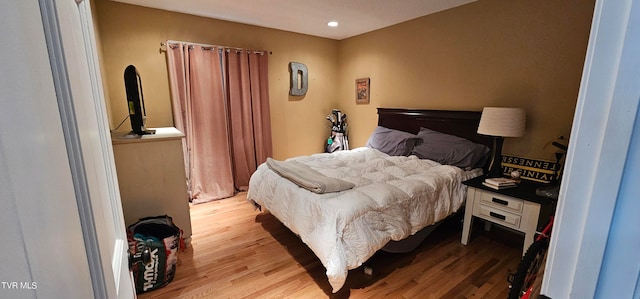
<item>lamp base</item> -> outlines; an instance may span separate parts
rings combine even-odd
[[[503,176],[501,163],[502,159],[502,147],[504,138],[499,136],[495,136],[493,140],[493,147],[491,159],[488,170],[486,177],[490,178],[495,178]]]
[[[503,174],[501,168],[497,167],[495,167],[489,169],[486,176],[488,178],[496,178],[503,177]]]

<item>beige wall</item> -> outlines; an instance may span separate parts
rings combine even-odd
[[[559,135],[569,136],[586,50],[594,1],[483,0],[342,41],[339,45],[339,107],[349,116],[351,129],[349,138],[352,145],[363,146],[377,122],[376,107],[399,107],[480,111],[485,106],[507,106],[527,108],[527,131],[525,137],[505,139],[504,152],[535,158],[551,159],[554,149],[547,144]],[[371,104],[356,106],[354,98],[354,80],[363,77],[371,78]]]
[[[351,147],[363,146],[377,122],[376,107],[399,107],[462,110],[480,110],[485,106],[519,106],[528,110],[527,136],[505,140],[505,152],[533,158],[551,159],[553,150],[548,144],[556,137],[569,134],[585,55],[594,0],[551,1],[527,0],[510,1],[483,0],[352,38],[339,41],[140,7],[104,0],[97,0],[97,12],[112,125],[117,125],[127,114],[123,78],[124,67],[133,63],[142,75],[149,127],[172,125],[169,91],[165,54],[159,51],[161,42],[168,39],[211,44],[270,50],[270,95],[274,144],[274,157],[278,159],[320,152],[329,130],[326,118],[332,108],[340,108],[348,115]],[[309,67],[309,91],[305,97],[288,96],[289,84],[288,64],[291,60],[303,63]],[[355,105],[355,78],[371,77],[371,104]]]
[[[272,125],[274,136],[274,158],[279,159],[322,151],[322,143],[329,132],[328,122],[324,120],[336,103],[337,61],[338,41],[288,32],[164,11],[103,0],[97,0],[97,18],[102,49],[103,63],[112,130],[127,114],[123,76],[126,65],[134,64],[141,75],[147,111],[147,127],[173,126],[165,52],[160,52],[160,43],[166,40],[175,40],[273,51],[269,58],[270,101]],[[289,71],[288,64],[292,61],[305,63],[309,70],[309,89],[305,97],[289,97]],[[128,119],[119,130],[130,130]]]

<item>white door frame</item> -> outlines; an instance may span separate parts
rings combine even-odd
[[[95,298],[130,298],[135,297],[132,278],[128,268],[128,247],[111,143],[100,74],[91,11],[88,0],[39,0],[62,124],[69,162],[73,179],[79,216],[86,250],[88,264]]]
[[[625,269],[617,269],[616,278],[619,287],[615,289],[601,283],[607,273],[602,271],[602,267],[610,260],[605,259],[605,251],[615,248],[618,244],[608,243],[611,229],[626,229],[620,226],[612,226],[617,203],[625,201],[627,196],[634,196],[637,203],[638,194],[619,193],[624,176],[632,173],[625,170],[640,98],[640,0],[605,1],[597,0],[573,125],[558,207],[542,289],[542,293],[552,298],[593,298],[601,295],[605,298],[631,298],[638,278],[637,247],[632,255],[627,251],[619,251],[626,255],[613,257],[636,266]],[[627,223],[627,229],[638,229],[637,222]],[[625,221],[634,221],[627,217]]]
[[[69,158],[69,145],[66,140],[62,120],[68,121],[67,110],[59,108],[61,97],[56,86],[68,86],[75,98],[76,108],[92,106],[91,92],[87,98],[73,92],[88,87],[81,81],[72,81],[67,78],[53,78],[51,59],[56,59],[72,71],[76,71],[79,57],[50,56],[47,46],[54,44],[68,52],[78,51],[75,44],[68,41],[79,36],[61,29],[66,38],[59,37],[46,41],[44,30],[53,25],[49,19],[43,20],[48,14],[42,12],[38,1],[3,1],[3,8],[0,12],[0,33],[2,37],[0,63],[0,91],[0,206],[0,229],[3,240],[0,244],[0,263],[5,271],[0,271],[0,279],[3,283],[0,292],[1,298],[91,298],[99,296],[105,292],[94,292],[95,286],[89,265],[88,246],[96,246],[88,244],[83,230],[97,229],[98,225],[86,228],[80,219],[78,201],[87,199],[79,199],[76,191],[76,181],[86,179],[91,197],[95,199],[92,182],[93,176],[98,175],[90,161]],[[49,10],[50,14],[63,17],[71,16],[65,25],[52,23],[66,28],[70,22],[79,26],[77,5],[71,0],[56,1],[60,9]],[[86,143],[86,131],[70,128],[78,133],[84,157],[86,152],[92,152],[93,142]],[[71,171],[79,160],[84,164],[85,172],[83,179],[73,178],[78,174]],[[102,269],[113,269],[108,264],[102,263]],[[106,285],[107,295],[115,287]],[[90,210],[96,220],[101,216]],[[99,252],[99,258],[109,257]],[[133,298],[136,294],[129,294],[128,298]]]
[[[77,123],[73,97],[68,76],[67,66],[64,53],[61,29],[59,24],[57,7],[55,1],[41,0],[39,2],[44,24],[44,28],[58,103],[67,152],[73,181],[75,196],[79,212],[79,216],[91,278],[95,298],[106,298],[107,294],[103,266],[101,262],[97,236],[93,216],[89,189],[82,151],[82,147]]]

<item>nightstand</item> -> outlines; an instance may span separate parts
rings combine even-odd
[[[535,195],[535,189],[544,185],[524,180],[519,183],[517,187],[497,190],[487,187],[482,184],[486,177],[482,176],[463,182],[468,187],[461,243],[467,245],[469,241],[472,222],[475,216],[489,222],[487,224],[497,224],[515,231],[524,234],[523,255],[534,240],[537,228],[546,224],[555,207],[555,200]]]

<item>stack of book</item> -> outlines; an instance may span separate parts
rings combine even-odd
[[[482,185],[484,185],[490,188],[496,189],[496,190],[514,187],[518,186],[517,185],[515,180],[507,178],[486,178]]]

